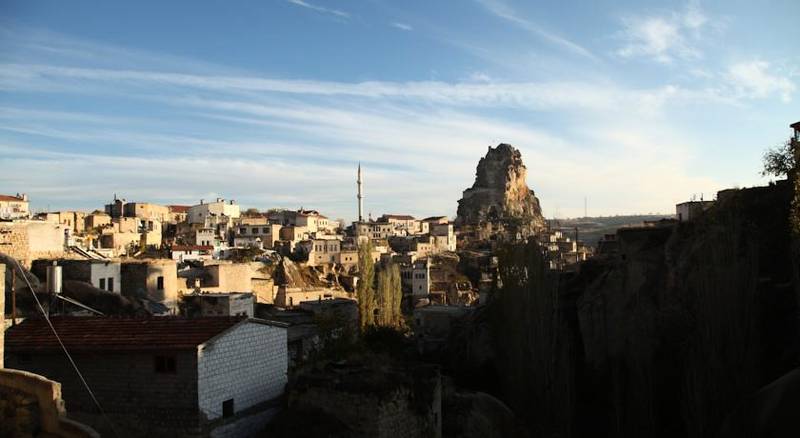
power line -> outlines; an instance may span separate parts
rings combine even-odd
[[[88,384],[83,375],[62,341],[55,328],[44,309],[23,269],[16,258],[12,258],[26,283],[39,309],[58,342],[82,383],[86,389],[97,408],[110,427],[114,436],[119,437],[119,435],[110,419],[107,415]]]

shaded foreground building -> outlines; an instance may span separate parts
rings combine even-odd
[[[276,412],[287,381],[287,331],[285,325],[261,320],[223,317],[186,319],[174,317],[148,318],[52,317],[51,320],[117,432],[124,432],[124,436],[245,436],[262,427]],[[91,425],[104,434],[114,435],[108,421],[104,420],[64,355],[45,321],[41,319],[29,319],[6,332],[6,366],[37,373],[62,383],[63,397],[72,417]]]

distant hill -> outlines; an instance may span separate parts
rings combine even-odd
[[[569,233],[570,237],[574,237],[574,228],[578,227],[579,240],[590,246],[596,246],[597,242],[602,238],[604,234],[614,234],[618,228],[641,225],[646,221],[655,221],[666,218],[673,219],[675,216],[671,214],[658,214],[656,215],[648,214],[646,215],[608,216],[600,217],[589,217],[549,220],[548,222],[552,228],[556,228],[561,227],[565,233]]]

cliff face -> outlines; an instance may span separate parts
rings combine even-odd
[[[477,167],[475,182],[472,187],[465,190],[462,199],[458,201],[456,225],[461,228],[494,226],[496,231],[514,235],[518,233],[524,237],[533,234],[544,227],[545,223],[538,200],[526,182],[527,169],[522,161],[521,153],[511,145],[501,144],[494,148],[490,147],[485,157],[481,158]]]
[[[736,407],[760,388],[796,367],[800,360],[797,259],[792,252],[790,209],[794,192],[790,183],[783,181],[771,186],[719,192],[717,204],[698,220],[670,226],[619,230],[619,251],[583,264],[579,273],[559,275],[547,272],[536,245],[510,245],[510,250],[498,253],[501,284],[481,317],[462,330],[462,343],[454,339],[451,346],[452,366],[465,382],[478,382],[482,390],[495,394],[529,421],[561,432],[561,436],[687,436],[691,437],[716,436],[728,418],[728,428],[737,431],[744,415]],[[775,416],[783,412],[764,402],[761,407]],[[780,436],[798,436],[800,422],[791,423],[792,433]],[[792,392],[800,395],[800,385],[791,380]],[[751,422],[755,428],[761,420],[753,413]]]

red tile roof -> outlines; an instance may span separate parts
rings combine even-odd
[[[0,201],[13,202],[22,202],[23,200],[22,198],[14,196],[0,194]]]
[[[245,320],[240,317],[203,317],[199,318],[165,317],[133,318],[105,317],[77,317],[55,316],[50,319],[68,350],[73,351],[95,351],[190,350]],[[30,318],[7,330],[5,334],[5,347],[7,352],[24,351],[47,351],[60,349],[58,342],[44,319],[40,318]]]
[[[189,211],[190,206],[184,205],[168,205],[169,211],[175,213],[185,213]]]
[[[214,249],[214,247],[209,245],[174,245],[170,247],[171,252],[172,251],[210,251]]]

